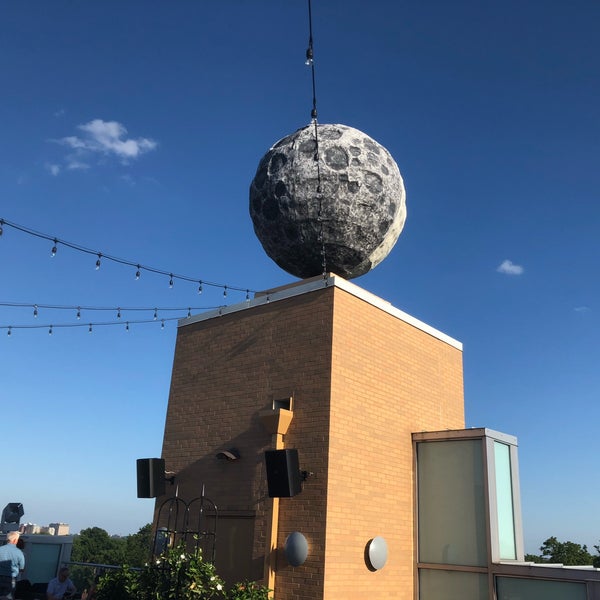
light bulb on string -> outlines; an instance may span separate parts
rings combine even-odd
[[[161,321],[161,330],[164,330],[165,326],[165,322],[163,318]]]
[[[249,301],[250,300],[250,296],[248,288],[246,291],[246,301]]]
[[[312,66],[314,62],[314,56],[312,47],[309,46],[306,52],[306,56],[305,65],[308,66]]]
[[[77,307],[77,310],[76,317],[78,321],[81,317],[81,311],[80,307]]]
[[[141,275],[140,269],[140,265],[138,263],[137,268],[135,275],[135,279],[136,281],[140,279]]]
[[[7,335],[10,336],[11,336],[12,332],[11,330],[11,326],[8,327]]]
[[[34,305],[33,315],[35,319],[36,318],[38,317],[38,309],[37,305]]]
[[[50,334],[48,335],[52,335],[53,333],[53,327],[54,326],[50,325],[48,333]]]
[[[170,274],[169,287],[171,289],[173,288],[174,284],[173,278],[173,274]]]
[[[202,294],[203,290],[203,285],[201,280],[199,281],[198,294]]]
[[[227,286],[224,286],[223,295],[224,298],[228,297],[227,296]]]
[[[187,318],[191,318],[191,308],[188,308]]]
[[[90,322],[89,326],[88,333],[92,333],[92,325]]]
[[[119,307],[117,310],[117,319],[120,319],[121,317],[121,310]]]
[[[54,244],[51,250],[51,256],[53,257],[56,255],[57,251],[57,245],[58,241],[55,237],[54,242]]]
[[[156,320],[157,320],[157,308],[155,308],[154,311],[153,319]]]
[[[99,270],[101,265],[101,261],[102,255],[101,253],[98,253],[98,258],[95,264],[96,271],[97,270]]]
[[[129,329],[129,322],[126,322],[126,330],[128,333]]]

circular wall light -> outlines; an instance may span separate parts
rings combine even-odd
[[[308,543],[304,535],[299,532],[292,532],[287,538],[285,542],[284,549],[285,555],[288,562],[291,566],[296,567],[302,565],[305,561],[308,555]]]
[[[377,536],[369,541],[365,549],[365,561],[369,569],[373,571],[379,570],[385,566],[388,556],[388,551],[387,544],[384,538],[380,536]]]

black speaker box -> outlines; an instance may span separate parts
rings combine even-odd
[[[164,459],[156,458],[147,458],[143,459],[137,459],[137,498],[152,498],[161,496],[165,494],[165,463]]]
[[[291,497],[301,492],[303,487],[301,487],[302,479],[299,467],[298,453],[297,449],[285,449],[281,450],[269,450],[265,451],[265,457],[269,497]]]

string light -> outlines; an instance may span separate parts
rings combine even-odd
[[[81,317],[81,308],[79,307],[77,307],[77,311],[76,318],[79,320]]]
[[[250,299],[250,297],[249,290],[246,290],[246,301],[249,301]]]
[[[177,274],[173,271],[167,271],[153,267],[144,265],[137,261],[133,261],[121,258],[76,244],[59,238],[55,236],[42,233],[6,220],[7,219],[0,219],[0,236],[2,233],[3,227],[7,226],[22,232],[31,236],[47,240],[53,243],[52,251],[56,250],[59,244],[73,250],[87,254],[95,255],[97,257],[95,265],[96,269],[99,270],[102,262],[107,260],[136,268],[135,278],[139,279],[143,270],[153,273],[161,275],[169,276],[169,281],[173,283],[176,279],[199,284],[198,293],[202,293],[204,285],[236,291],[245,292],[246,288],[223,284],[215,282],[200,280],[196,277],[190,277],[185,275]]]
[[[121,317],[121,310],[119,307],[117,310],[117,319],[120,319]]]
[[[156,309],[155,307],[154,312],[153,320],[157,320],[157,307]]]
[[[0,329],[7,329],[7,336],[12,336],[13,329],[37,329],[46,328],[49,335],[53,335],[54,330],[60,328],[70,328],[87,327],[90,334],[93,332],[93,327],[98,326],[113,326],[121,324],[120,322],[113,321],[113,322],[80,323],[62,324],[57,324],[55,323],[47,325],[16,325],[0,326]],[[142,319],[138,320],[127,321],[125,325],[125,330],[130,331],[132,324],[146,324],[153,323],[155,320]],[[161,318],[161,329],[164,329],[166,321],[180,320],[180,317]],[[220,315],[222,312],[222,307],[219,307]]]
[[[223,295],[224,298],[228,297],[227,296],[227,286],[224,286]]]
[[[312,66],[314,62],[314,58],[313,51],[312,47],[309,47],[306,52],[306,56],[305,65],[308,66]]]
[[[58,241],[55,237],[54,242],[54,244],[51,250],[51,256],[53,257],[56,255],[57,251],[57,245]]]
[[[171,272],[170,277],[169,284],[169,288],[172,289],[174,284],[173,278],[173,274]]]
[[[35,318],[39,317],[38,316],[38,309],[37,305],[34,305],[33,316]]]
[[[191,308],[188,308],[187,318],[189,318],[187,319],[191,318]]]

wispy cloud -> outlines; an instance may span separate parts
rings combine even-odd
[[[60,173],[61,169],[60,165],[52,163],[47,163],[43,166],[45,166],[46,170],[52,174],[53,176],[57,176]]]
[[[95,119],[77,127],[80,133],[76,135],[67,136],[54,141],[74,151],[65,157],[66,169],[71,170],[89,169],[94,156],[113,157],[126,164],[142,155],[155,149],[158,145],[156,141],[150,138],[142,137],[135,138],[127,137],[128,132],[124,125],[115,121],[105,121],[101,119]]]
[[[510,260],[506,259],[497,267],[496,271],[503,274],[510,275],[522,275],[524,272],[524,267],[520,265],[515,264]]]
[[[591,309],[587,306],[579,306],[574,308],[574,311],[580,314],[585,314],[591,312]]]
[[[71,154],[66,157],[66,168],[69,170],[85,170],[90,168],[89,164],[80,160],[78,156]]]

